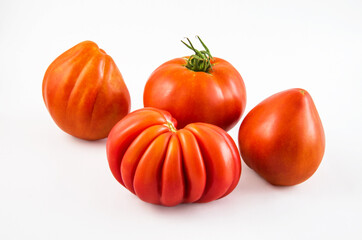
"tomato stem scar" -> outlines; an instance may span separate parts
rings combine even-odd
[[[172,122],[167,121],[166,126],[171,130],[169,131],[176,132],[177,132],[177,130]]]

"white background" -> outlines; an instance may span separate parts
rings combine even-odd
[[[323,1],[312,0],[302,1],[202,1],[75,1],[2,1],[0,3],[0,239],[232,239],[362,239],[362,149],[362,0]],[[48,113],[43,102],[41,88],[43,76],[48,65],[60,54],[81,41],[93,40],[114,59],[122,73],[131,95],[133,110],[141,108],[144,85],[152,71],[165,61],[192,53],[179,42],[185,37],[190,37],[194,42],[199,34],[215,56],[226,59],[238,69],[245,81],[248,97],[246,113],[259,102],[274,93],[293,87],[305,88],[312,96],[322,119],[326,135],[326,152],[320,167],[314,176],[304,183],[293,187],[277,187],[270,185],[243,164],[243,172],[238,187],[226,198],[205,204],[191,204],[168,208],[144,203],[125,189],[113,178],[108,167],[105,150],[106,140],[91,142],[76,139],[62,132],[55,124]],[[229,132],[236,141],[240,122]]]

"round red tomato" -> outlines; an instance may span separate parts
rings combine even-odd
[[[171,206],[181,203],[202,202],[207,202],[218,199],[227,195],[235,188],[239,180],[241,172],[241,163],[237,148],[231,137],[222,129],[214,125],[203,123],[193,123],[180,130],[176,130],[176,121],[168,112],[152,108],[145,108],[133,112],[129,114],[113,127],[107,141],[107,155],[110,168],[115,178],[130,191],[138,196],[142,200],[150,203]]]
[[[145,107],[153,107],[165,110],[171,113],[177,120],[180,128],[194,122],[203,122],[216,125],[226,130],[231,129],[240,119],[244,111],[246,103],[246,92],[244,83],[242,78],[238,71],[228,62],[220,58],[212,57],[205,45],[203,44],[206,50],[201,52],[188,45],[196,54],[189,57],[179,58],[174,59],[163,64],[154,71],[149,78],[145,86],[143,99]]]
[[[260,103],[247,114],[242,123],[239,130],[239,143],[241,156],[247,165],[272,184],[277,185],[293,185],[301,183],[311,177],[318,167],[323,157],[325,148],[325,137],[323,127],[319,115],[311,97],[307,91],[302,89],[291,89],[273,95]]]
[[[53,61],[46,71],[43,82],[42,89],[44,102],[50,114],[57,125],[63,130],[69,134],[79,138],[90,140],[95,140],[107,137],[109,132],[114,125],[130,111],[130,96],[121,74],[112,58],[108,55],[93,42],[89,41],[85,41],[77,45],[65,52]]]

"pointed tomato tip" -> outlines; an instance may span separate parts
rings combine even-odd
[[[307,90],[300,88],[293,88],[295,89],[290,89],[289,91],[295,94],[300,96],[303,100],[305,97],[309,98],[310,96],[309,92]]]
[[[308,93],[308,91],[304,89],[300,88],[293,88],[285,91],[289,91],[296,92],[303,94],[301,95],[307,95]]]
[[[86,40],[84,41],[79,43],[78,46],[80,44],[84,45],[97,46],[95,47],[99,48],[97,44],[94,42],[90,40]]]

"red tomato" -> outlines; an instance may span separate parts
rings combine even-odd
[[[65,52],[52,62],[45,74],[42,87],[44,102],[55,123],[63,130],[69,134],[79,138],[90,140],[95,140],[107,137],[108,133],[115,124],[129,112],[130,108],[130,96],[121,74],[112,58],[108,55],[93,42],[89,41],[85,41],[77,45]]]
[[[145,107],[153,107],[165,110],[171,113],[177,120],[180,128],[194,122],[203,122],[217,125],[225,130],[229,130],[239,121],[245,108],[246,102],[246,92],[243,80],[239,73],[231,64],[224,60],[216,57],[212,58],[210,53],[204,51],[204,56],[201,54],[183,58],[177,58],[163,64],[154,71],[149,78],[145,86],[143,99]],[[197,61],[202,58],[203,56],[203,60]],[[206,66],[209,66],[206,71]]]
[[[239,143],[241,155],[246,164],[269,182],[275,185],[293,185],[301,183],[311,177],[317,169],[323,157],[325,148],[325,137],[322,124],[316,108],[311,97],[307,91],[302,89],[291,89],[273,95],[260,103],[256,107],[250,111],[241,124],[239,131]]]
[[[205,123],[193,123],[180,130],[176,130],[176,121],[168,112],[152,108],[144,108],[131,113],[114,126],[107,139],[107,155],[110,168],[115,178],[130,191],[138,196],[142,200],[150,203],[168,206],[173,206],[183,202],[187,203],[196,202],[207,202],[218,199],[227,195],[237,186],[241,173],[241,163],[237,148],[231,137],[221,128]]]

